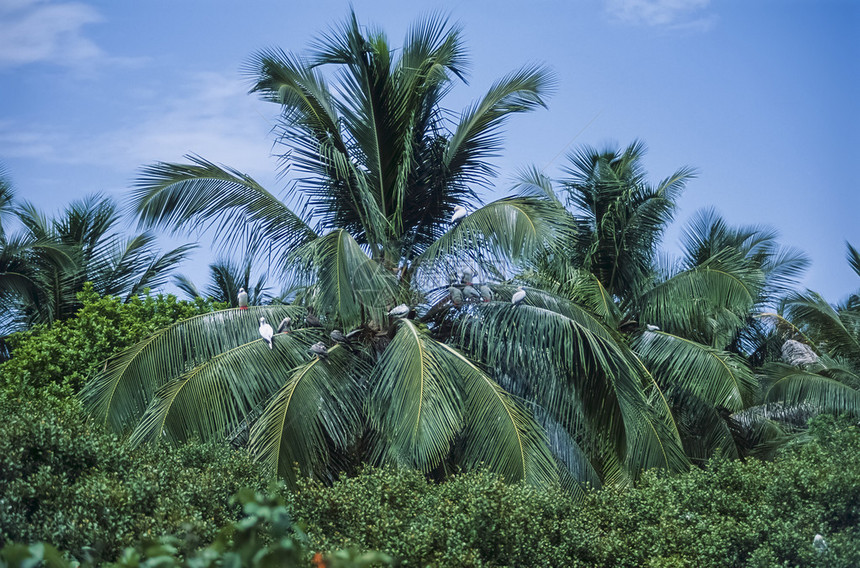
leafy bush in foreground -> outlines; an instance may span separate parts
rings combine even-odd
[[[13,334],[9,340],[12,350],[12,358],[0,366],[0,390],[14,397],[49,396],[64,399],[79,391],[85,381],[111,356],[141,340],[154,331],[178,321],[198,314],[210,312],[223,306],[207,300],[180,301],[171,295],[134,297],[124,304],[119,298],[98,295],[88,282],[77,296],[83,306],[74,317],[50,325],[39,325],[28,331]]]
[[[212,445],[188,444],[179,448],[149,447],[131,450],[116,437],[105,433],[84,420],[79,410],[72,404],[58,405],[32,401],[4,400],[0,399],[0,413],[4,418],[0,424],[0,546],[7,541],[31,543],[43,540],[65,551],[77,559],[112,560],[125,548],[147,538],[154,538],[163,534],[192,535],[184,546],[189,549],[212,541],[219,529],[238,517],[240,508],[229,504],[230,497],[243,487],[260,488],[266,483],[247,455]]]
[[[775,462],[712,460],[706,468],[673,477],[648,472],[635,489],[591,491],[577,504],[559,492],[538,490],[522,484],[508,485],[487,472],[462,474],[435,486],[414,472],[371,468],[356,478],[340,480],[332,488],[306,480],[300,490],[288,496],[288,503],[296,518],[306,523],[312,546],[324,550],[351,546],[388,552],[409,566],[678,566],[702,567],[751,566],[860,566],[860,430],[848,422],[820,416],[811,426],[812,442],[788,448]],[[828,543],[827,553],[818,553],[813,546],[813,537],[820,532]]]
[[[306,547],[306,536],[293,523],[281,500],[245,490],[239,494],[239,499],[243,504],[244,518],[225,528],[212,545],[183,557],[179,553],[178,543],[175,538],[165,537],[136,549],[127,548],[115,566],[119,568],[204,568],[220,566],[258,568],[284,568],[313,565],[317,568],[357,568],[390,565],[392,559],[384,554],[375,552],[361,553],[352,550],[335,552],[325,555],[317,553],[310,559]],[[68,564],[55,548],[39,543],[34,545],[8,544],[0,553],[0,568],[31,568],[41,561],[49,568],[68,568]]]

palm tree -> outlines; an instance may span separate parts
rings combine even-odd
[[[23,229],[17,234],[1,236],[2,250],[0,257],[0,296],[6,316],[3,329],[5,333],[70,317],[80,306],[76,296],[86,282],[91,282],[98,294],[119,296],[126,299],[143,293],[144,288],[160,286],[169,275],[170,269],[184,258],[192,247],[187,244],[161,255],[154,250],[155,237],[147,232],[125,240],[113,231],[120,219],[116,206],[109,198],[94,195],[71,204],[55,218],[51,220],[26,201],[13,207],[14,216]]]
[[[201,292],[191,279],[183,275],[174,275],[174,284],[191,299],[199,297],[210,297],[216,301],[226,303],[232,308],[238,307],[238,294],[240,289],[244,288],[248,292],[250,305],[261,305],[267,302],[270,298],[266,291],[267,274],[261,274],[252,285],[252,270],[253,258],[249,255],[244,262],[238,264],[229,259],[223,258],[209,264],[210,278],[207,287]]]
[[[852,294],[843,303],[831,305],[818,293],[808,290],[802,293],[794,292],[787,297],[780,313],[768,315],[776,321],[775,332],[779,346],[789,339],[808,346],[814,353],[813,362],[798,363],[790,360],[772,360],[762,368],[766,378],[764,399],[768,402],[794,409],[810,406],[815,411],[860,415],[860,300],[860,290]],[[860,253],[847,242],[847,261],[860,277]]]
[[[326,478],[360,460],[401,465],[442,474],[454,465],[484,464],[509,479],[545,483],[557,479],[560,471],[547,443],[545,409],[502,388],[530,360],[531,350],[509,350],[509,366],[499,354],[521,334],[563,335],[574,360],[560,371],[580,373],[600,387],[582,400],[566,399],[563,386],[541,402],[569,419],[552,436],[572,431],[586,417],[608,471],[633,471],[653,465],[685,467],[667,409],[652,410],[653,381],[643,388],[636,362],[602,326],[571,301],[559,306],[554,298],[535,294],[524,306],[511,307],[512,285],[504,281],[504,272],[544,251],[559,251],[572,235],[568,213],[546,195],[519,195],[481,205],[476,190],[489,184],[494,170],[487,160],[501,150],[500,128],[509,116],[541,107],[552,83],[547,70],[534,65],[506,75],[456,118],[440,104],[456,76],[462,78],[467,64],[459,28],[434,15],[411,27],[402,50],[392,49],[382,31],[362,29],[353,13],[343,25],[319,37],[307,58],[273,49],[256,54],[249,65],[254,91],[281,108],[280,141],[288,147],[282,165],[302,175],[293,188],[304,196],[303,214],[298,214],[247,175],[193,156],[187,164],[158,163],[145,169],[133,196],[143,222],[180,230],[214,226],[222,243],[254,241],[272,250],[290,280],[304,282],[303,305],[253,307],[246,312],[228,310],[186,321],[161,331],[109,363],[107,370],[89,384],[83,397],[94,416],[119,430],[132,430],[131,441],[230,438],[250,424],[250,446],[260,460],[289,480],[299,471]],[[454,306],[447,297],[448,277],[462,268],[497,277],[492,303]],[[312,308],[326,327],[352,333],[350,343],[332,343],[320,327],[306,326],[275,336],[272,350],[257,338],[257,320],[302,322]],[[570,443],[557,457],[583,481],[592,469]],[[328,353],[309,357],[308,345],[323,341]],[[452,226],[451,215],[459,205],[470,213]],[[400,318],[388,313],[397,304],[407,304]],[[332,86],[323,71],[335,67]],[[602,415],[602,406],[618,411]]]

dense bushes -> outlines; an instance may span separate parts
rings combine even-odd
[[[225,306],[197,298],[194,302],[180,301],[171,295],[146,296],[142,298],[133,297],[126,304],[117,298],[109,296],[101,297],[93,291],[92,285],[86,284],[77,297],[83,306],[74,317],[49,326],[39,325],[28,331],[13,334],[9,339],[13,357],[0,366],[0,391],[15,397],[32,396],[66,398],[80,390],[86,380],[111,356],[139,341],[152,332],[182,319],[209,312]]]
[[[140,540],[165,534],[194,535],[185,545],[192,548],[212,540],[219,529],[239,516],[239,506],[229,506],[229,499],[242,487],[262,487],[265,482],[246,455],[210,445],[191,444],[174,449],[162,446],[131,450],[113,435],[106,434],[84,420],[79,410],[72,405],[47,405],[41,402],[0,400],[0,530],[0,544],[7,541],[30,542],[43,541],[54,545],[79,559],[112,560],[126,547],[135,545]]]
[[[465,566],[691,566],[860,566],[860,432],[857,427],[822,416],[813,425],[811,443],[788,448],[775,462],[712,460],[707,468],[668,478],[649,472],[635,489],[622,491],[606,490],[590,492],[579,504],[554,491],[540,491],[524,485],[507,485],[488,473],[466,473],[440,485],[429,484],[415,472],[371,469],[358,477],[341,481],[329,488],[309,481],[287,499],[296,517],[306,522],[312,545],[323,549],[350,546],[387,551],[408,565]],[[818,533],[825,535],[829,550],[822,555],[813,548],[813,536]]]

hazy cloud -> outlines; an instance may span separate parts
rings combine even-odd
[[[185,83],[176,87],[169,97],[155,89],[135,98],[136,102],[123,109],[121,116],[109,121],[107,129],[93,132],[74,132],[58,130],[55,124],[46,123],[36,124],[10,119],[0,120],[0,154],[10,157],[33,158],[56,164],[99,166],[132,175],[140,166],[157,161],[181,161],[184,154],[195,153],[215,162],[229,165],[256,176],[274,176],[277,163],[271,156],[272,138],[268,135],[277,111],[273,105],[269,108],[247,93],[247,86],[243,81],[217,73],[196,73]]]
[[[104,53],[97,45],[83,34],[83,26],[103,21],[102,16],[91,6],[75,2],[47,2],[40,0],[0,0],[0,30],[0,66],[17,66],[39,62],[51,62],[62,65],[72,65],[102,57]]]
[[[688,29],[707,30],[716,22],[715,15],[705,12],[711,0],[606,0],[606,9],[610,16],[620,21],[631,24],[676,29]]]

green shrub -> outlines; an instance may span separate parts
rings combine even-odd
[[[617,567],[860,566],[860,430],[848,422],[821,416],[812,423],[810,443],[788,447],[775,462],[712,460],[707,467],[674,477],[649,471],[634,489],[591,491],[578,503],[555,489],[540,490],[521,484],[508,485],[486,471],[458,475],[441,484],[430,483],[416,472],[369,468],[356,478],[344,479],[329,487],[308,480],[286,500],[295,517],[305,523],[312,547],[324,550],[356,546],[362,549],[386,551],[407,566],[609,566]],[[813,535],[821,533],[828,541],[828,551],[822,555],[813,548]]]
[[[80,390],[86,380],[111,356],[141,340],[154,331],[183,319],[225,307],[207,300],[180,301],[171,295],[135,297],[124,303],[119,299],[109,296],[100,297],[88,282],[77,296],[83,306],[74,317],[48,326],[42,325],[27,331],[14,334],[8,340],[13,353],[11,359],[0,366],[0,391],[12,397],[25,398],[35,396],[65,399]]]
[[[177,448],[162,446],[131,450],[117,438],[91,425],[71,401],[64,405],[6,399],[0,401],[0,530],[0,544],[9,541],[28,543],[43,541],[66,551],[76,559],[113,560],[123,549],[143,540],[165,534],[190,535],[187,545],[189,550],[212,540],[220,528],[238,517],[240,507],[228,505],[230,497],[242,487],[262,487],[266,482],[246,454],[215,446],[191,443]]]

